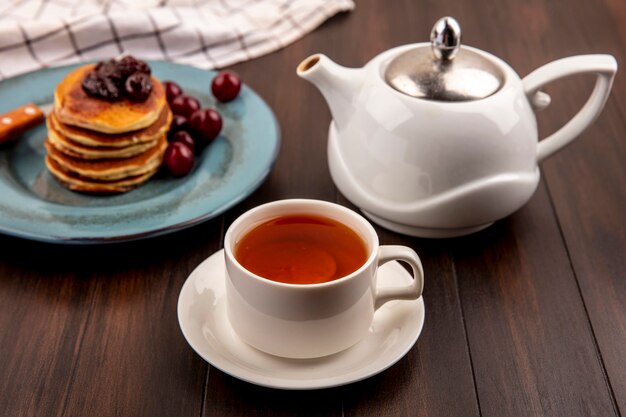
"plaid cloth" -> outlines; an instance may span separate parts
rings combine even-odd
[[[0,2],[0,80],[22,73],[50,66],[57,66],[83,61],[109,59],[125,51],[143,59],[168,60],[204,68],[219,68],[263,55],[281,48],[298,39],[338,12],[353,10],[353,0],[94,0],[5,0]]]

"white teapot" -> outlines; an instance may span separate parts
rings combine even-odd
[[[473,233],[514,212],[530,199],[539,182],[538,162],[554,153],[577,137],[600,113],[608,97],[617,68],[616,60],[611,55],[586,55],[564,58],[543,66],[521,79],[511,67],[498,58],[481,50],[460,44],[460,28],[454,19],[447,17],[438,21],[431,34],[431,42],[401,46],[381,53],[360,69],[341,67],[322,54],[309,56],[297,68],[298,75],[311,82],[319,89],[329,105],[333,120],[329,128],[328,153],[330,173],[338,189],[374,222],[393,231],[420,237],[450,237]],[[588,72],[597,74],[595,87],[585,105],[570,121],[552,135],[539,141],[534,111],[546,107],[550,102],[550,96],[538,90],[544,85],[561,77]]]

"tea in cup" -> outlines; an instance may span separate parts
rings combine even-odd
[[[346,349],[360,341],[367,334],[376,310],[386,302],[395,299],[415,299],[421,297],[423,286],[423,271],[419,257],[412,249],[402,246],[379,246],[378,237],[369,222],[353,211],[337,204],[316,200],[294,199],[273,202],[259,206],[245,213],[235,220],[226,232],[225,245],[227,314],[233,330],[246,343],[266,353],[289,358],[311,358],[329,355]],[[389,288],[376,286],[377,267],[391,260],[402,260],[411,266],[414,279],[409,286]]]

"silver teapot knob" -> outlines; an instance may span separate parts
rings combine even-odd
[[[478,100],[491,96],[503,86],[505,77],[501,65],[487,54],[468,47],[461,47],[461,30],[457,21],[451,17],[443,17],[437,21],[431,32],[431,43],[419,43],[407,48],[390,60],[386,67],[384,75],[386,82],[397,91],[416,98],[444,102],[456,102]]]
[[[433,27],[430,38],[432,51],[436,58],[442,60],[452,60],[458,52],[461,42],[461,28],[457,21],[453,18],[448,16],[438,20]]]

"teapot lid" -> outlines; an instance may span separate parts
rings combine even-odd
[[[498,66],[480,54],[468,49],[461,48],[461,30],[457,21],[451,17],[445,17],[438,20],[431,31],[431,46],[417,46],[397,56],[390,62],[385,71],[384,77],[387,83],[400,92],[416,98],[438,101],[469,101],[481,99],[489,96],[499,90],[503,83],[504,77],[503,73]]]

